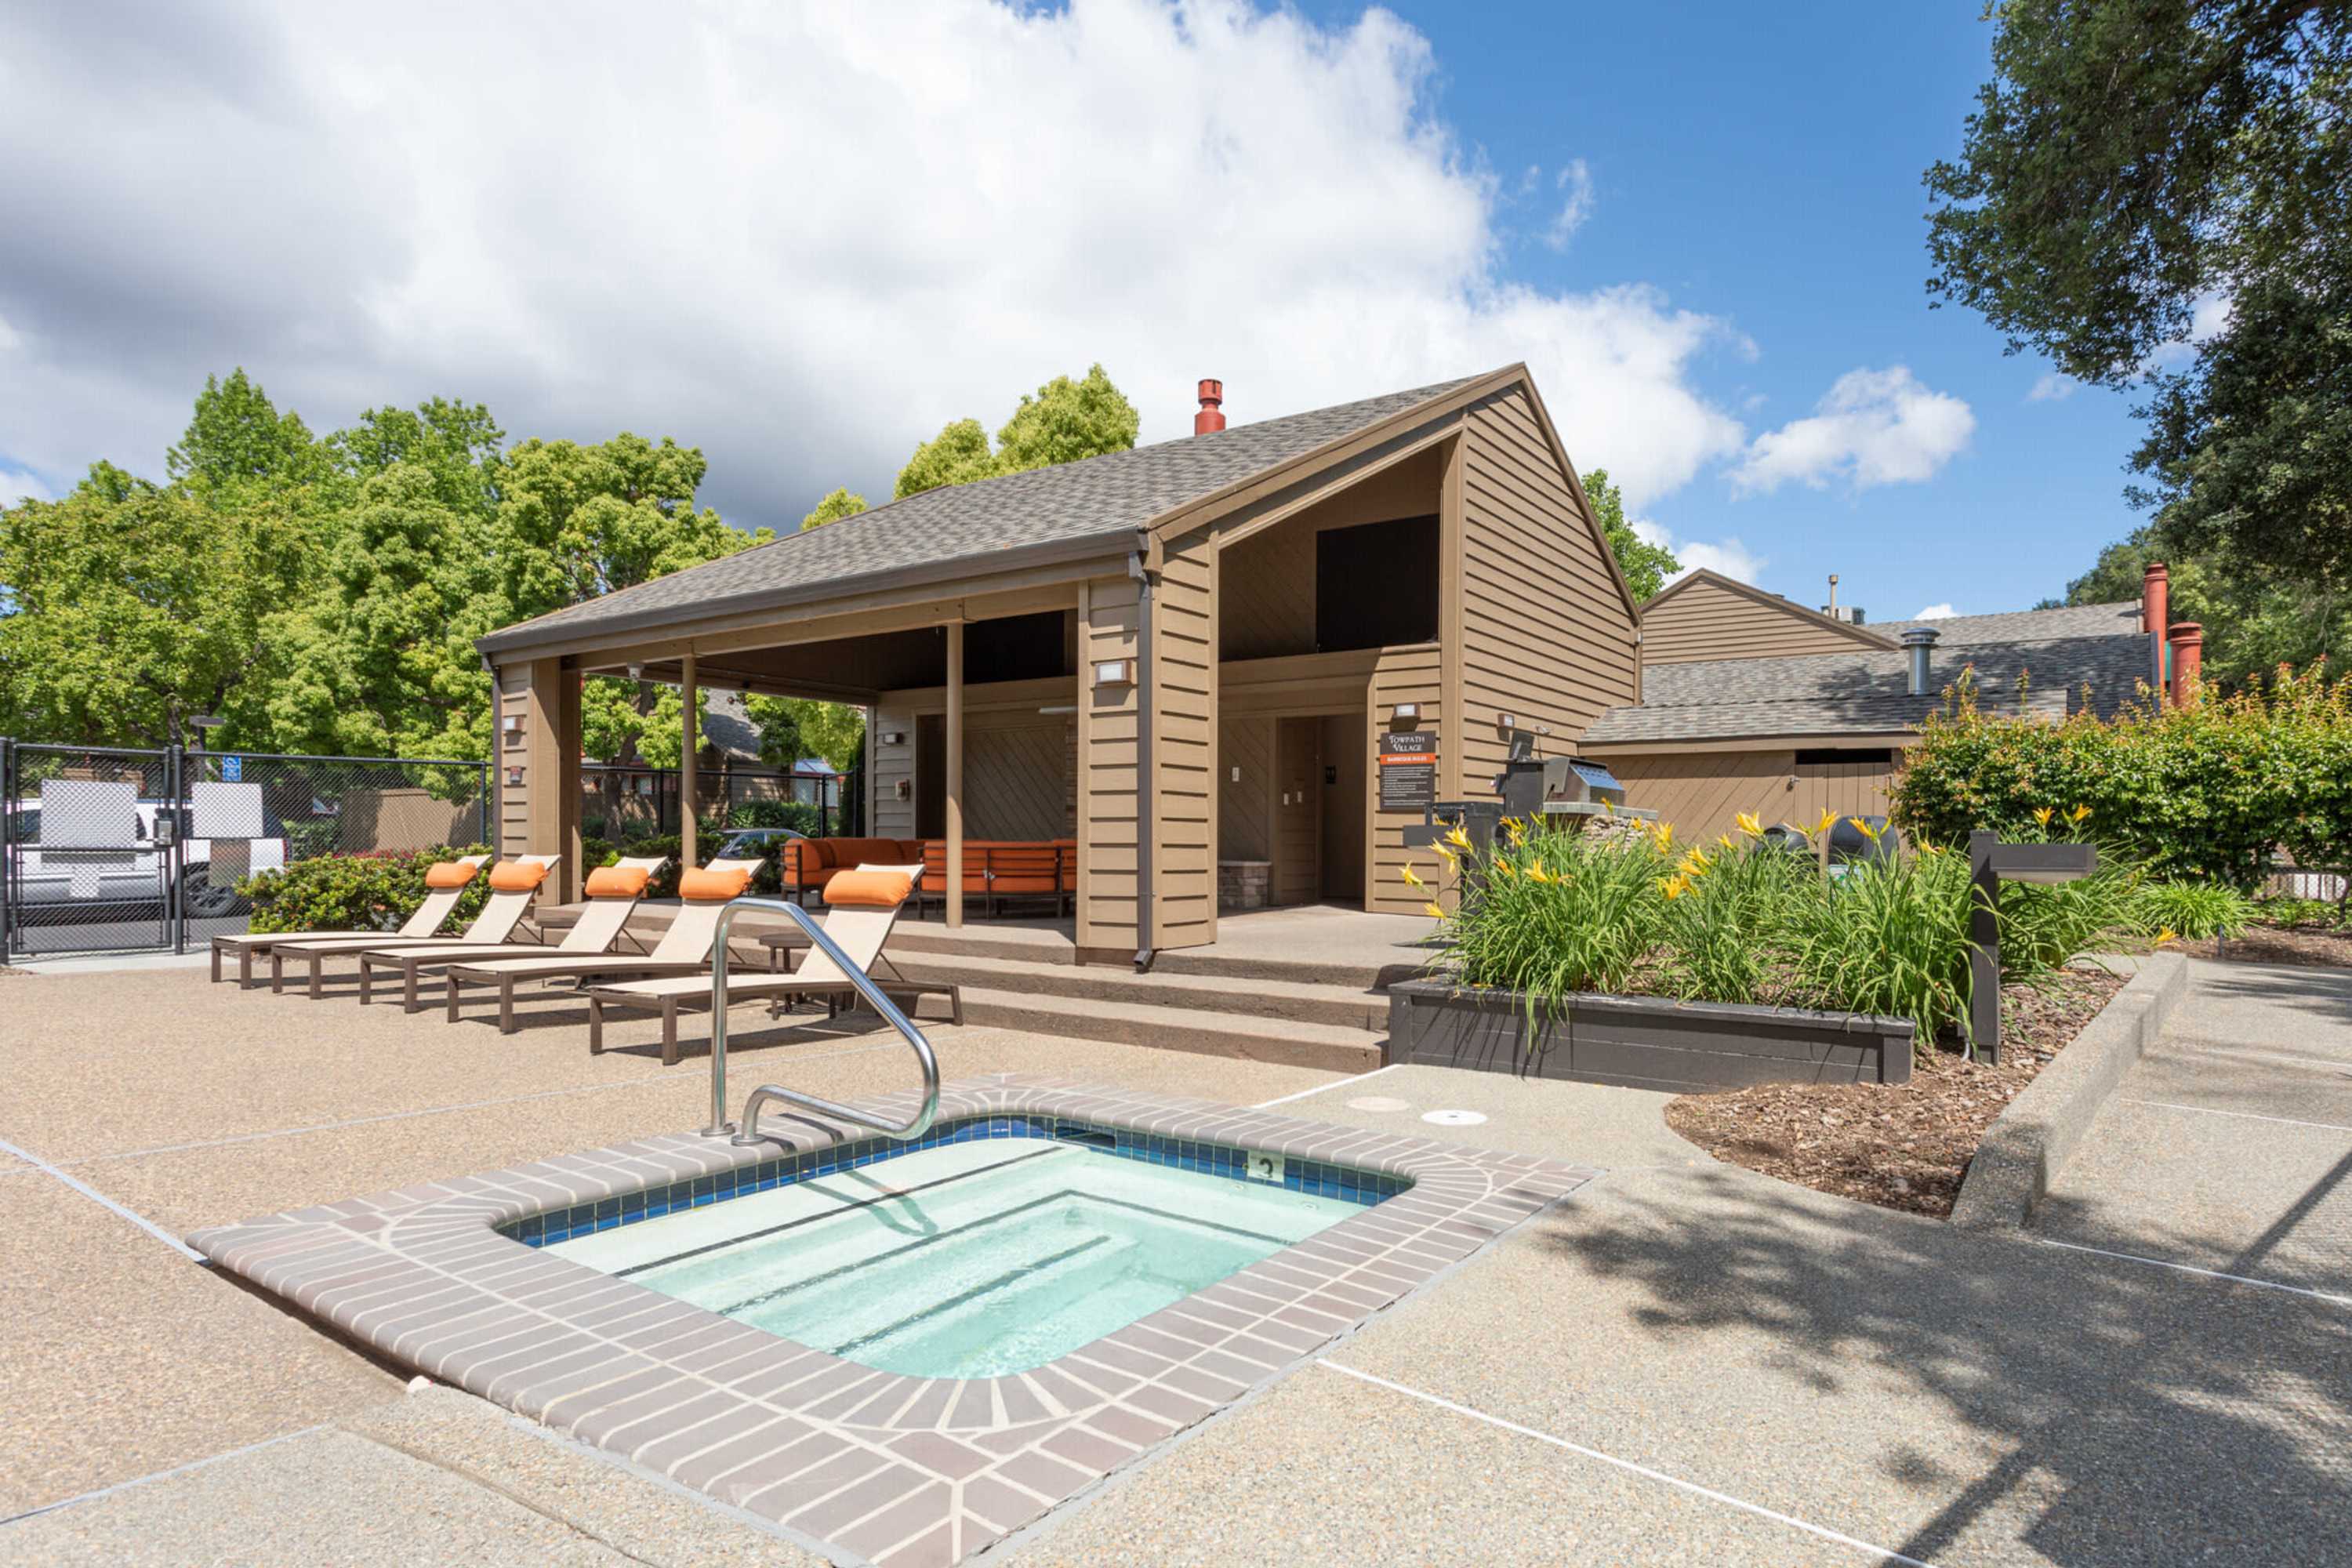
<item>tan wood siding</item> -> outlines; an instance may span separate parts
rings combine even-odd
[[[971,839],[1047,840],[1062,835],[1066,813],[1066,735],[1060,720],[1034,714],[1025,721],[1013,715],[972,715],[968,718],[963,773],[965,834]]]
[[[579,675],[551,658],[499,667],[499,743],[497,756],[499,785],[499,846],[501,855],[544,854],[561,858],[549,890],[558,900],[577,896],[581,818],[578,760],[580,714]],[[516,719],[520,730],[506,731],[503,721]],[[515,782],[508,782],[510,770],[519,770]]]
[[[1167,547],[1154,594],[1151,661],[1152,773],[1154,947],[1183,948],[1216,940],[1215,835],[1216,639],[1216,541],[1205,528]]]
[[[1242,660],[1313,653],[1316,646],[1316,536],[1325,530],[1437,513],[1443,452],[1435,449],[1405,459],[1333,497],[1225,548],[1221,558],[1219,580],[1219,647],[1223,660]]]
[[[1367,692],[1368,746],[1376,746],[1378,736],[1392,728],[1391,712],[1397,702],[1418,703],[1421,718],[1405,727],[1436,733],[1441,760],[1452,742],[1452,716],[1441,711],[1441,662],[1439,647],[1434,643],[1381,650]],[[1419,811],[1381,811],[1377,808],[1377,778],[1368,776],[1366,784],[1371,844],[1365,907],[1378,912],[1411,913],[1419,911],[1429,895],[1405,884],[1400,873],[1408,863],[1426,880],[1434,882],[1439,866],[1435,855],[1426,850],[1407,851],[1402,843],[1403,830],[1423,821]]]
[[[499,848],[506,858],[524,852],[529,842],[531,777],[527,729],[506,730],[505,721],[511,718],[520,725],[527,723],[530,707],[530,691],[532,664],[521,662],[499,666],[498,672],[499,691],[497,776],[499,791],[497,823]],[[520,766],[523,769],[520,783],[508,783],[509,769]]]
[[[885,693],[875,701],[870,722],[872,798],[869,830],[873,837],[893,838],[916,837],[916,804],[913,797],[917,714],[906,693]],[[906,785],[906,794],[899,793],[901,782]]]
[[[1461,452],[1460,685],[1456,778],[1465,796],[1486,795],[1507,754],[1508,736],[1497,718],[1509,713],[1522,729],[1549,728],[1539,745],[1547,755],[1570,751],[1601,710],[1637,700],[1636,622],[1601,544],[1525,389],[1515,388],[1474,409]]]
[[[1879,646],[1816,621],[1793,605],[1760,602],[1728,587],[1710,582],[1696,582],[1654,603],[1642,618],[1643,658],[1651,664],[1845,652]]]
[[[1076,943],[1082,950],[1132,951],[1139,946],[1137,917],[1137,693],[1134,685],[1096,686],[1089,677],[1094,663],[1137,657],[1139,608],[1136,582],[1128,578],[1103,578],[1087,583],[1080,606],[1081,679],[1079,695],[1079,888]]]
[[[1628,805],[1656,810],[1685,839],[1704,840],[1735,830],[1738,815],[1751,812],[1765,826],[1781,823],[1811,829],[1825,809],[1844,816],[1885,816],[1895,767],[1882,760],[1798,763],[1793,751],[1727,751],[1612,755],[1606,763],[1626,786]]]

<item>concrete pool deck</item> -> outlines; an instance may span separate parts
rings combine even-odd
[[[991,1555],[1025,1563],[1579,1562],[2128,1563],[2200,1557],[2340,1563],[2352,1474],[2352,1312],[2317,1300],[1868,1209],[1714,1163],[1664,1129],[1655,1094],[1410,1068],[1360,1080],[1265,1064],[942,1026],[933,1033],[948,1076],[1039,1071],[1246,1104],[1322,1089],[1279,1109],[1305,1117],[1591,1163],[1608,1173],[1448,1278]],[[447,1388],[404,1395],[398,1376],[23,1161],[0,1163],[7,1301],[0,1319],[0,1517],[120,1488],[0,1528],[0,1563],[267,1560],[818,1563],[800,1546]],[[577,1026],[496,1030],[208,986],[186,971],[0,979],[1,1138],[175,1234],[266,1212],[700,1124],[708,1084],[696,1058],[669,1072],[630,1050],[591,1060]],[[737,1086],[773,1078],[837,1099],[902,1088],[908,1068],[896,1038],[806,1027],[738,1036]],[[2328,1056],[2352,1035],[2340,997],[2246,999],[2258,1048]],[[1420,1114],[1444,1107],[1486,1112],[1484,1125],[1431,1127]]]

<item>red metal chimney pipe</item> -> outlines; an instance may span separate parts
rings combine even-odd
[[[2191,700],[2201,679],[2201,657],[2202,631],[2200,623],[2183,622],[2172,624],[2168,631],[2173,654],[2172,699],[2176,706],[2184,705]]]
[[[1226,427],[1226,421],[1222,410],[1223,396],[1222,381],[1205,377],[1198,383],[1199,409],[1195,416],[1194,433],[1198,436],[1222,431]]]
[[[2151,562],[2145,566],[2143,591],[2143,630],[2150,635],[2152,667],[2150,684],[2159,691],[2167,689],[2170,681],[2166,652],[2168,605],[2168,570],[2162,562]]]

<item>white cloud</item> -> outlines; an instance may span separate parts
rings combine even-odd
[[[37,475],[0,463],[0,508],[11,507],[22,500],[47,501],[57,499],[56,494]]]
[[[1741,423],[1693,384],[1696,360],[1737,335],[1639,281],[1577,292],[1529,289],[1499,273],[1507,189],[1433,110],[1428,41],[1384,9],[1334,28],[1232,1],[1083,0],[1055,9],[962,0],[924,7],[705,4],[656,13],[614,4],[566,9],[561,28],[520,7],[395,6],[360,29],[333,9],[285,1],[251,9],[155,12],[131,37],[101,7],[34,8],[0,57],[0,211],[42,213],[39,225],[0,226],[0,307],[32,345],[0,380],[0,447],[42,472],[75,472],[100,455],[152,472],[206,373],[242,364],[318,428],[372,405],[444,394],[488,402],[511,433],[598,437],[623,426],[701,444],[712,463],[707,498],[740,521],[788,521],[839,482],[877,493],[915,442],[965,414],[1000,420],[1024,389],[1099,359],[1142,408],[1146,441],[1189,432],[1195,378],[1220,375],[1240,422],[1527,360],[1579,462],[1605,465],[1634,500],[1660,496],[1742,448]]]
[[[1917,621],[1936,620],[1954,617],[1958,613],[1952,604],[1947,602],[1926,606],[1917,611],[1911,619]]]
[[[2059,372],[2047,372],[2039,377],[2027,394],[2027,402],[2060,401],[2069,397],[2080,389],[2081,384],[2074,378]]]
[[[1896,365],[1880,371],[1859,369],[1843,374],[1818,405],[1816,413],[1756,437],[1732,474],[1736,489],[1766,492],[1792,480],[1818,489],[1840,479],[1857,490],[1888,483],[1926,481],[1967,446],[1976,421],[1966,401],[1926,387],[1906,366]]]
[[[1563,194],[1561,208],[1546,232],[1546,242],[1552,249],[1564,250],[1575,234],[1590,217],[1593,204],[1593,184],[1586,161],[1580,158],[1571,161],[1559,170],[1555,181],[1556,188]]]
[[[1630,524],[1635,534],[1645,542],[1669,550],[1680,563],[1680,569],[1669,581],[1675,581],[1696,570],[1706,569],[1743,582],[1754,583],[1768,562],[1766,558],[1754,553],[1735,535],[1715,542],[1677,540],[1663,526],[1647,518],[1633,520]]]

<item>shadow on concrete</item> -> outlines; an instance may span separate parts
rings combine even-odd
[[[1982,1438],[1987,1468],[1894,1549],[1932,1562],[1982,1527],[2063,1564],[2116,1565],[2193,1561],[2341,1565],[2351,1559],[2352,1313],[2336,1307],[1869,1211],[1719,1169],[1690,1173],[1652,1189],[1623,1188],[1579,1231],[1556,1233],[1548,1243],[1599,1275],[1639,1286],[1647,1299],[1634,1317],[1683,1354],[1706,1353],[1704,1334],[1722,1327],[1769,1332],[1791,1373],[1825,1399],[1820,1421],[1836,1424],[1840,1400],[1868,1401],[1889,1385],[1929,1396]],[[1878,1459],[1888,1477],[1917,1480],[1936,1464],[1899,1444]],[[1824,1430],[1824,1464],[1853,1455],[1852,1438]]]

